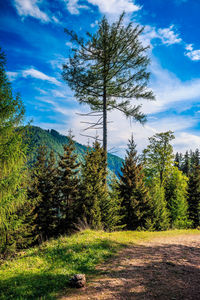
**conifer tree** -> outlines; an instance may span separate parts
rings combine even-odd
[[[19,96],[14,97],[13,95],[11,86],[6,75],[5,66],[5,54],[0,50],[0,252],[6,250],[9,243],[9,233],[13,233],[16,229],[18,231],[22,223],[18,214],[17,216],[17,211],[21,208],[26,201],[26,172],[25,168],[26,160],[26,146],[24,143],[23,135],[24,131],[22,126],[24,118],[24,106]]]
[[[121,229],[125,227],[125,225],[123,222],[124,214],[123,216],[123,211],[121,205],[122,200],[120,196],[120,192],[118,187],[119,183],[119,180],[115,177],[113,177],[110,186],[109,194],[108,197],[104,197],[103,200],[104,200],[102,204],[101,203],[102,222],[105,230],[107,230],[112,231]]]
[[[50,154],[50,157],[48,157],[47,149],[45,146],[41,146],[38,151],[37,161],[36,162],[32,172],[30,187],[28,193],[29,199],[33,200],[34,206],[33,214],[35,227],[34,234],[35,238],[38,242],[42,242],[55,235],[56,219],[57,214],[56,209],[55,199],[56,185],[56,175],[57,173],[55,165],[55,158],[52,150]]]
[[[60,155],[60,160],[58,166],[58,177],[57,184],[58,188],[57,193],[57,205],[59,212],[60,217],[59,224],[59,233],[64,233],[68,231],[72,226],[74,222],[75,214],[75,207],[77,206],[77,202],[79,198],[79,180],[78,176],[80,163],[77,162],[77,154],[74,152],[75,148],[71,133],[70,132],[68,144],[64,145],[64,151],[63,155]]]
[[[190,171],[190,166],[191,168],[190,162],[191,164],[190,157],[188,151],[186,151],[186,154],[185,152],[182,168],[182,170],[185,175],[189,177]]]
[[[199,226],[200,226],[200,166],[196,166],[194,169],[193,173],[191,174],[189,178],[188,191],[188,195],[189,213],[189,217],[192,222],[193,227],[195,228]]]
[[[105,153],[96,139],[93,144],[93,148],[87,150],[84,163],[82,165],[82,173],[80,193],[79,211],[86,219],[91,228],[96,229],[103,228],[103,217],[102,210],[104,209],[104,205],[108,199],[108,194],[107,187],[105,184],[105,177],[107,176],[107,172],[105,172]]]
[[[177,152],[175,156],[174,162],[174,166],[175,166],[180,170],[181,170],[182,164],[182,157],[181,153],[179,153]]]
[[[80,103],[88,104],[93,111],[102,112],[103,138],[103,148],[107,154],[107,112],[116,109],[120,111],[128,117],[132,118],[140,122],[145,122],[145,115],[140,111],[141,105],[132,105],[133,99],[154,99],[153,93],[147,87],[150,74],[147,70],[149,60],[146,54],[148,47],[143,46],[139,39],[144,29],[131,23],[126,26],[123,25],[124,13],[120,16],[118,21],[110,25],[105,16],[99,24],[97,32],[93,35],[88,32],[86,41],[82,38],[78,37],[76,33],[67,29],[65,31],[75,45],[72,56],[67,64],[63,66],[63,78],[75,92],[75,96]]]
[[[136,146],[132,136],[129,141],[127,153],[125,160],[121,169],[122,175],[120,175],[120,180],[119,187],[120,195],[122,199],[122,207],[124,214],[124,218],[123,220],[126,225],[127,229],[135,230],[136,229],[146,228],[149,221],[149,218],[151,214],[151,209],[150,198],[147,190],[144,183],[144,176],[143,169],[141,163],[138,163],[138,159],[137,155]]]
[[[188,217],[188,209],[187,196],[188,178],[176,167],[174,167],[166,182],[165,189],[165,197],[170,214],[170,220],[172,229],[173,228],[186,228],[189,226]]]

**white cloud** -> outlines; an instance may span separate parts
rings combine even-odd
[[[181,43],[182,39],[180,38],[179,37],[178,33],[175,33],[174,29],[174,25],[169,26],[171,27],[166,28],[162,28],[156,29],[156,27],[154,27],[147,25],[145,28],[144,32],[142,36],[142,41],[143,41],[145,45],[149,45],[153,39],[159,39],[161,40],[163,44],[170,45],[174,44]]]
[[[131,13],[140,10],[141,7],[133,3],[135,2],[131,0],[87,0],[87,2],[98,7],[101,13],[115,14],[119,14],[123,12],[123,11]],[[63,0],[66,4],[68,11],[72,14],[79,14],[80,9],[88,9],[88,6],[84,5],[79,5],[79,0]]]
[[[61,84],[56,78],[49,76],[33,68],[28,69],[22,71],[22,76],[25,78],[30,76],[31,77],[42,80],[47,81],[54,84],[58,86],[62,85]]]
[[[36,0],[14,0],[14,4],[16,8],[19,15],[22,16],[26,17],[27,16],[31,16],[40,20],[43,22],[49,22],[50,20],[50,19],[46,13],[42,12],[38,6],[38,1]]]
[[[122,11],[128,12],[130,13],[135,12],[141,9],[141,7],[133,3],[136,1],[128,0],[87,0],[89,3],[95,5],[99,7],[100,12],[105,13],[114,14],[118,14],[124,12]]]
[[[9,80],[12,81],[13,81],[17,78],[18,74],[18,72],[15,72],[7,71],[7,75]]]
[[[199,61],[200,59],[200,50],[195,50],[193,49],[193,45],[191,44],[189,44],[184,48],[188,51],[184,54],[187,56],[193,61]]]
[[[180,43],[182,40],[177,33],[175,33],[173,29],[174,27],[174,25],[172,25],[168,28],[161,29],[158,29],[158,33],[160,38],[164,44],[170,45],[173,44]]]
[[[156,113],[164,111],[172,107],[177,107],[177,105],[181,106],[182,110],[192,102],[199,102],[200,96],[200,78],[195,79],[190,81],[182,82],[176,75],[161,67],[153,56],[150,69],[152,76],[151,83],[151,87],[153,90],[156,97],[156,101],[146,101],[142,103],[144,103],[143,110],[146,114]]]
[[[66,4],[66,6],[68,10],[71,14],[77,15],[79,14],[79,10],[82,9],[87,9],[89,8],[85,5],[80,5],[78,4],[79,0],[64,0],[64,1]]]
[[[184,153],[188,150],[190,150],[190,149],[194,151],[195,149],[199,148],[200,142],[200,137],[197,135],[186,132],[180,132],[180,133],[176,135],[176,138],[173,143],[174,148],[174,152],[180,152]]]

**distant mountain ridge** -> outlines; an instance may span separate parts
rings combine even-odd
[[[36,159],[39,146],[44,145],[46,146],[49,152],[52,150],[54,151],[57,158],[58,158],[59,154],[63,154],[63,145],[68,143],[68,139],[69,140],[67,136],[62,135],[55,130],[53,129],[49,130],[45,130],[39,127],[35,126],[30,126],[27,130],[29,134],[27,135],[29,136],[28,140],[29,148],[31,149],[29,159],[30,163],[32,164]],[[121,167],[123,162],[123,159],[115,155],[108,153],[108,163],[109,177],[111,177],[113,172],[114,173],[118,176],[121,171]],[[87,147],[75,141],[75,151],[78,155],[77,159],[79,162],[83,162],[85,153],[87,149]]]

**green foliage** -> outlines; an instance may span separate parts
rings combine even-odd
[[[71,227],[74,220],[74,212],[76,205],[77,207],[77,202],[79,198],[79,181],[78,177],[79,169],[80,164],[76,162],[77,160],[77,156],[74,152],[75,148],[73,140],[70,134],[68,144],[64,145],[64,154],[60,156],[60,160],[58,165],[57,180],[57,189],[55,197],[56,197],[57,206],[59,210],[60,217],[59,226],[59,233],[65,233]]]
[[[174,137],[173,132],[169,131],[167,131],[167,132],[155,134],[153,137],[149,138],[149,142],[150,142],[146,149],[143,152],[143,159],[147,178],[158,177],[159,175],[160,185],[164,186],[167,176],[171,169],[173,165],[173,148],[170,143],[170,141],[174,139]]]
[[[189,178],[188,191],[188,195],[189,213],[189,217],[192,222],[193,227],[195,228],[199,226],[200,226],[200,166],[196,166],[194,169],[193,173],[191,174]]]
[[[117,178],[115,177],[114,176],[110,185],[109,195],[101,205],[103,214],[102,218],[104,226],[104,229],[107,230],[112,231],[121,229],[125,227],[125,224],[123,224],[123,219],[124,217],[121,206],[122,199],[121,199],[119,190],[118,185],[119,183]]]
[[[107,187],[105,183],[106,174],[105,169],[105,153],[98,142],[99,141],[95,141],[92,150],[88,149],[85,156],[85,161],[82,165],[82,172],[80,193],[79,212],[83,213],[83,215],[86,219],[91,228],[96,229],[103,227],[102,220],[102,209],[103,209],[102,205],[107,201],[108,195]]]
[[[173,228],[186,228],[189,226],[188,215],[187,191],[188,183],[187,185],[188,179],[181,171],[179,171],[177,167],[174,167],[171,173],[170,173],[165,185],[165,196],[170,214],[170,220],[172,229]]]
[[[150,181],[148,181],[151,199],[152,199],[152,214],[148,224],[149,225],[149,229],[154,230],[166,230],[168,229],[170,225],[169,212],[167,208],[167,203],[165,199],[165,192],[164,188],[160,183],[160,182],[159,178],[154,178]]]
[[[57,215],[55,199],[56,191],[56,179],[57,171],[55,167],[55,159],[53,151],[50,154],[50,158],[47,152],[46,146],[42,146],[39,148],[37,160],[33,169],[32,168],[31,180],[30,185],[28,191],[28,196],[34,207],[32,216],[34,220],[35,229],[34,230],[34,239],[40,243],[55,235],[55,231]]]
[[[9,244],[13,244],[14,241],[10,237],[18,231],[23,222],[23,221],[17,213],[26,201],[26,172],[25,168],[26,156],[26,147],[23,141],[23,136],[24,132],[23,128],[18,127],[22,125],[24,117],[24,107],[19,96],[14,97],[12,91],[11,86],[7,78],[5,68],[5,55],[0,51],[0,252],[6,250]]]
[[[144,183],[144,175],[142,165],[138,161],[137,153],[135,144],[132,136],[129,141],[127,153],[121,171],[119,186],[120,196],[122,199],[122,203],[121,203],[124,216],[123,220],[126,225],[127,229],[135,230],[136,229],[143,229],[147,228],[147,223],[149,223],[149,218],[151,214],[151,209],[150,198],[147,190]]]

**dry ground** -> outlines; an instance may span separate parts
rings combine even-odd
[[[149,300],[153,299],[166,300],[200,300],[200,235],[186,235],[172,238],[168,237],[160,239],[154,239],[150,242],[141,243],[141,244],[124,249],[113,259],[97,268],[103,272],[101,276],[90,281],[86,288],[82,289],[68,291],[60,300],[91,299],[133,299],[140,300],[144,299]]]

